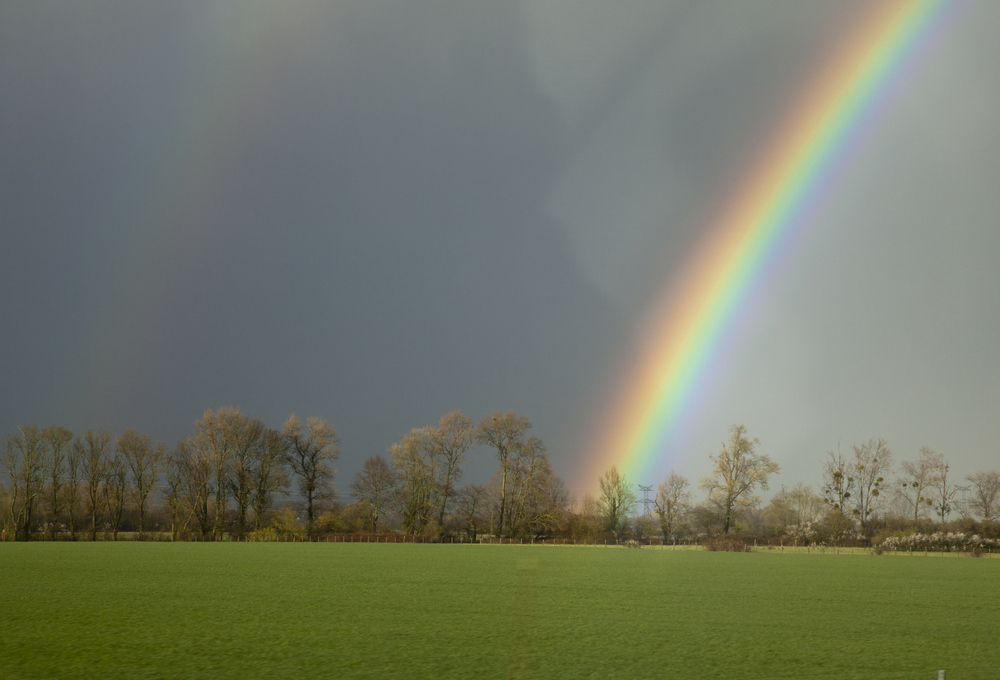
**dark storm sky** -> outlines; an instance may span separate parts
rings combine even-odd
[[[27,422],[119,431],[132,426],[173,444],[206,408],[234,405],[277,426],[290,412],[327,418],[342,435],[341,482],[404,433],[458,407],[476,418],[487,411],[513,409],[532,418],[560,473],[579,489],[594,482],[573,477],[655,295],[671,281],[785,108],[868,4],[823,2],[523,3],[498,2],[7,3],[0,10],[0,424],[6,433]],[[692,453],[675,465],[693,478],[704,473],[730,422],[744,422],[785,470],[780,481],[816,483],[823,451],[880,435],[905,459],[924,444],[945,452],[961,475],[999,463],[993,435],[1000,410],[1000,289],[995,264],[1000,253],[1000,125],[1000,5],[972,2],[906,82],[759,306],[692,429]],[[486,451],[475,451],[466,478],[482,482],[492,466]]]

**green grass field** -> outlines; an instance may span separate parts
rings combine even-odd
[[[508,678],[937,678],[937,669],[947,669],[949,680],[1000,677],[1000,559],[759,553],[745,554],[567,547],[329,544],[0,543],[0,678],[278,678],[405,677]]]

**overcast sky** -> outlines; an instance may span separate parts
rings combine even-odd
[[[342,439],[339,486],[401,435],[458,407],[477,419],[487,411],[512,409],[531,417],[559,472],[579,493],[596,482],[576,475],[658,293],[670,285],[782,116],[871,2],[592,2],[232,2],[3,3],[0,19],[0,432],[28,422],[120,431],[131,426],[173,445],[206,409],[232,405],[277,427],[290,412],[326,418]],[[927,445],[947,455],[959,475],[1000,466],[996,433],[1000,415],[1000,75],[1000,2],[972,2],[908,77],[751,316],[690,428],[689,454],[669,464],[693,479],[704,475],[730,424],[742,422],[784,470],[776,484],[817,483],[824,451],[882,435],[900,460]],[[475,451],[465,479],[483,482],[495,465],[486,450]]]

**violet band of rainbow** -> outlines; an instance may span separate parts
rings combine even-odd
[[[709,239],[688,265],[679,280],[673,279],[650,315],[643,345],[614,399],[589,456],[588,484],[611,465],[617,464],[631,483],[658,483],[679,457],[684,430],[731,350],[743,318],[785,262],[857,152],[938,38],[945,33],[966,2],[959,0],[904,0],[875,5],[801,98],[793,114],[708,231]]]

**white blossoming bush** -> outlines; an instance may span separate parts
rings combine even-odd
[[[812,521],[801,524],[794,524],[786,526],[786,535],[790,538],[800,540],[804,542],[814,542],[817,536],[817,528]]]
[[[803,545],[837,545],[844,541],[860,540],[864,536],[849,524],[832,527],[825,521],[814,522],[810,521],[800,524],[791,524],[786,527],[784,536],[786,540],[793,540]]]
[[[1000,549],[1000,541],[981,537],[977,535],[970,535],[960,532],[936,532],[932,534],[923,534],[917,533],[904,536],[891,536],[886,538],[880,546],[885,550],[900,551],[968,552],[975,549],[986,550]]]

